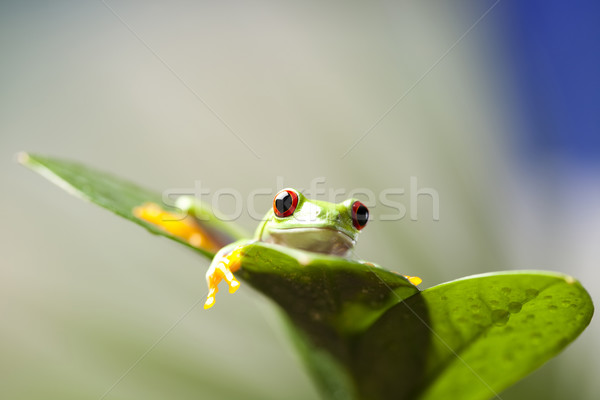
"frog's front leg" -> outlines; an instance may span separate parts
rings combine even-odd
[[[240,284],[233,274],[233,273],[240,269],[241,265],[241,250],[242,246],[228,246],[219,251],[218,253],[214,258],[206,274],[206,278],[209,290],[205,304],[204,309],[211,308],[216,302],[215,296],[218,291],[218,284],[224,279],[227,283],[229,287],[229,292],[233,293],[239,289]]]

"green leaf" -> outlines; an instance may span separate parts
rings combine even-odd
[[[355,354],[357,345],[377,320],[389,310],[420,291],[403,276],[371,265],[348,259],[305,252],[259,242],[254,242],[242,248],[242,267],[237,275],[280,305],[289,324],[289,330],[315,380],[328,397],[344,399],[358,398],[357,384],[361,385],[362,375],[356,371],[365,360]],[[390,365],[395,371],[401,363],[412,360],[392,360]],[[386,332],[393,337],[401,337],[401,332]]]
[[[496,273],[470,277],[436,286],[420,292],[403,277],[372,265],[336,257],[316,254],[248,240],[242,248],[242,268],[235,274],[279,305],[292,337],[326,397],[336,399],[454,399],[473,400],[490,398],[538,367],[576,338],[591,321],[593,305],[587,291],[573,278],[555,273],[530,271]],[[118,178],[75,163],[38,156],[22,155],[20,161],[70,192],[110,210],[144,227],[154,234],[165,236],[211,257],[212,253],[199,249],[151,224],[134,217],[132,209],[146,202],[163,203],[159,195]],[[211,230],[242,239],[241,231],[216,219],[210,210],[200,206],[199,212]]]
[[[594,310],[591,298],[579,282],[568,276],[551,272],[529,271],[515,271],[487,274],[465,278],[436,286],[424,291],[419,295],[427,305],[427,314],[420,315],[431,327],[429,344],[420,385],[420,399],[458,398],[465,399],[487,399],[516,382],[557,354],[580,334],[590,322]]]
[[[163,236],[185,245],[210,258],[215,255],[211,252],[191,245],[186,241],[169,233],[155,225],[133,216],[133,209],[148,202],[159,204],[164,208],[163,200],[160,194],[137,185],[112,175],[75,162],[24,153],[19,153],[18,158],[19,162],[48,179],[71,194],[96,204],[147,229],[151,233]],[[213,233],[231,237],[232,241],[247,237],[240,228],[236,227],[233,223],[226,223],[218,219],[207,206],[200,208],[196,208],[196,212],[202,213],[199,217],[204,228],[208,228]]]
[[[592,319],[593,307],[590,297],[583,287],[571,277],[551,272],[529,271],[505,272],[470,277],[436,286],[421,292],[399,275],[354,261],[302,252],[261,243],[254,243],[244,248],[241,271],[237,274],[281,306],[292,327],[290,331],[322,390],[329,398],[391,399],[488,399],[522,378],[556,354],[579,335]]]

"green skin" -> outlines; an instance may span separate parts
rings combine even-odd
[[[297,204],[291,215],[284,217],[279,217],[273,209],[268,212],[256,231],[254,239],[241,239],[236,241],[232,238],[224,243],[213,259],[206,274],[209,291],[205,305],[205,309],[213,306],[219,283],[223,279],[227,281],[230,293],[234,293],[239,287],[239,283],[233,274],[241,267],[238,251],[257,242],[269,243],[274,246],[281,246],[283,253],[293,249],[295,253],[294,257],[302,257],[301,252],[309,252],[328,256],[341,257],[354,260],[371,267],[382,268],[375,264],[355,259],[353,249],[360,230],[355,225],[353,218],[353,206],[357,199],[348,199],[340,203],[333,203],[308,199],[293,188],[284,190],[296,192],[297,198]],[[199,208],[202,204],[189,198],[184,198],[177,206],[182,209],[186,210],[198,218],[203,215],[208,216],[206,208]]]
[[[282,218],[276,216],[272,208],[267,213],[258,227],[252,242],[257,241],[275,244],[295,249],[345,257],[351,257],[359,231],[354,225],[352,219],[352,205],[357,199],[349,199],[339,203],[333,203],[308,199],[298,191],[294,190],[298,195],[298,204],[292,215]],[[178,207],[197,216],[205,214],[206,210],[204,206],[186,196],[178,201]],[[217,262],[221,257],[229,253],[231,249],[249,241],[241,240],[226,246],[219,251],[213,262]],[[195,209],[200,206],[203,209]]]
[[[309,200],[298,192],[298,202],[295,212],[290,216],[281,218],[275,215],[272,209],[267,213],[263,221],[256,230],[255,240],[307,251],[340,256],[347,256],[352,253],[359,231],[353,226],[351,205],[357,200],[349,199],[337,204],[323,201]]]

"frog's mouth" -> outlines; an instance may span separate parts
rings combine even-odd
[[[320,253],[336,255],[342,256],[347,254],[349,250],[354,248],[355,240],[346,233],[337,229],[325,228],[311,227],[309,228],[293,228],[271,229],[269,235],[261,239],[264,241],[298,249]]]

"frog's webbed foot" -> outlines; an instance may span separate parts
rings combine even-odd
[[[406,278],[409,282],[415,286],[420,285],[418,284],[422,283],[422,279],[420,277],[414,276],[410,276],[401,274],[395,271],[390,271],[398,275],[400,275]],[[361,260],[360,262],[365,265],[369,267],[382,268],[382,267],[376,264],[370,262],[364,261]]]
[[[211,264],[206,274],[206,278],[209,290],[205,304],[204,309],[211,308],[216,302],[215,296],[218,291],[218,285],[223,279],[228,283],[230,293],[234,293],[239,289],[240,283],[232,273],[240,269],[241,264],[239,247],[227,254],[221,255],[217,255]]]
[[[415,276],[401,275],[403,276],[410,282],[414,285],[416,286],[420,284],[422,281],[423,280],[419,277]]]

